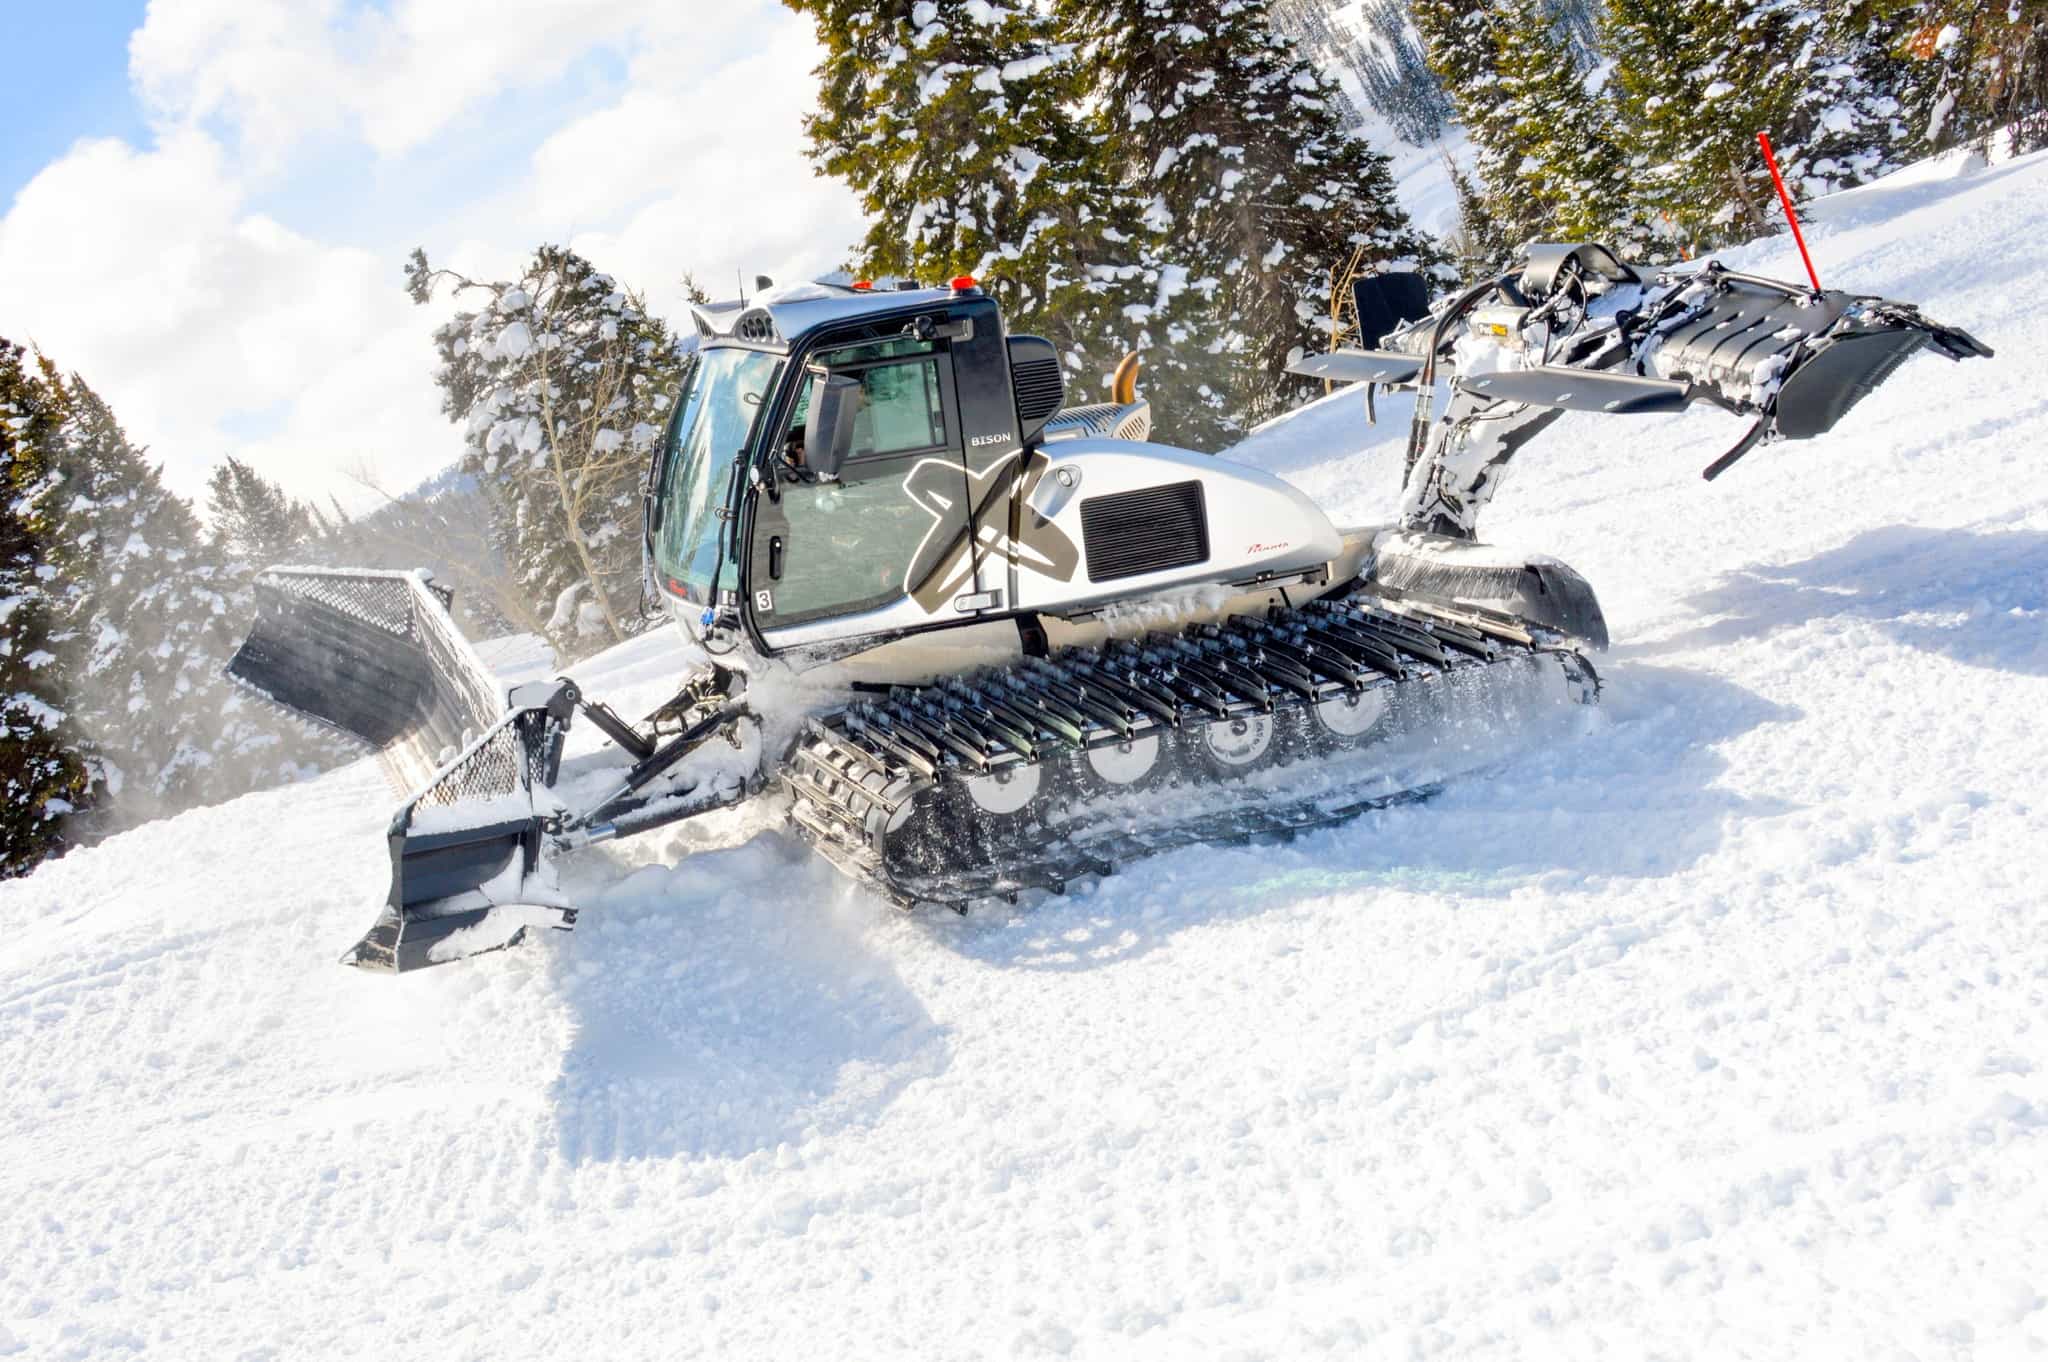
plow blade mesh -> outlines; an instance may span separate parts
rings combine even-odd
[[[231,675],[274,701],[352,735],[382,752],[400,789],[413,789],[504,715],[500,688],[455,626],[447,611],[451,595],[414,573],[275,568],[257,577],[258,615],[250,634],[227,668]]]

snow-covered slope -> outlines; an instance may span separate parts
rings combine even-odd
[[[1454,232],[1459,228],[1459,206],[1450,168],[1454,162],[1468,169],[1471,156],[1469,141],[1463,129],[1453,125],[1442,139],[1422,147],[1412,146],[1388,135],[1370,136],[1375,149],[1388,153],[1400,203],[1418,227],[1440,238]]]
[[[2048,157],[1952,177],[1927,174],[1823,204],[1812,237],[1824,281],[1914,300],[1999,348],[1995,362],[1917,360],[1823,441],[1762,450],[1710,488],[1696,475],[1739,431],[1716,415],[1577,423],[1527,454],[1493,511],[1489,535],[1571,560],[1601,589],[1617,640],[1595,731],[1432,801],[1273,847],[1188,850],[1036,908],[908,918],[849,890],[786,841],[739,824],[593,855],[574,868],[591,906],[575,934],[402,980],[334,966],[384,888],[387,796],[370,766],[143,828],[0,888],[0,1352],[28,1358],[713,1357],[2017,1356],[2048,1347],[2048,520]],[[1244,450],[1360,522],[1385,518],[1394,500],[1402,412],[1371,431],[1343,393],[1266,430]],[[658,687],[670,645],[644,639],[584,670],[592,691]],[[1736,257],[1782,277],[1799,268],[1785,239]]]

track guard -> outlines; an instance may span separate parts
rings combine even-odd
[[[1534,555],[1508,555],[1499,548],[1449,536],[1415,531],[1384,531],[1377,537],[1368,582],[1396,594],[1455,608],[1475,607],[1514,617],[1530,625],[1551,630],[1602,652],[1609,647],[1609,630],[1591,584],[1573,568],[1555,559]]]

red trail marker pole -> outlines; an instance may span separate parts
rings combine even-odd
[[[1795,211],[1777,162],[1767,133],[1759,132],[1757,137],[1814,290],[1817,294],[1822,291]]]

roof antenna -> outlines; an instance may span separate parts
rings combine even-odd
[[[738,281],[740,297],[739,301],[743,308],[746,304],[746,300],[744,276],[743,272],[736,266],[736,280]]]

